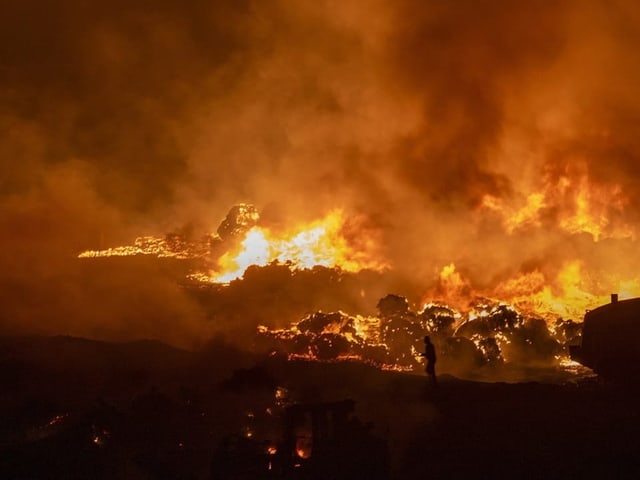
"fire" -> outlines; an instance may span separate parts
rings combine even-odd
[[[622,211],[628,201],[622,193],[621,188],[617,185],[608,188],[591,186],[587,177],[582,176],[575,187],[573,211],[560,220],[560,227],[571,233],[590,233],[596,242],[604,238],[633,238],[635,233],[628,225],[615,226],[611,224],[609,210]]]
[[[602,271],[604,262],[588,262],[573,250],[560,262],[540,262],[510,277],[479,286],[464,265],[445,261],[436,271],[435,284],[415,293],[410,305],[406,298],[390,293],[378,303],[379,316],[363,316],[341,312],[311,314],[287,328],[277,330],[259,325],[257,334],[274,351],[283,351],[291,359],[318,361],[353,361],[369,363],[381,368],[402,371],[421,371],[423,340],[425,333],[433,337],[452,368],[462,369],[522,362],[545,364],[562,361],[579,334],[577,326],[587,311],[607,302],[610,294],[617,292],[622,299],[640,295],[640,281],[635,278],[624,278],[611,271]],[[346,216],[341,209],[332,210],[324,218],[279,229],[259,225],[259,215],[254,207],[242,204],[232,209],[216,232],[199,238],[184,234],[169,234],[165,238],[141,237],[131,246],[81,253],[80,258],[121,255],[154,255],[158,257],[201,258],[188,278],[198,282],[226,284],[243,277],[249,267],[276,264],[288,266],[292,271],[320,266],[354,273],[363,270],[383,271],[389,267],[381,252],[379,235],[358,217]],[[560,175],[541,190],[522,197],[520,203],[509,204],[503,199],[488,195],[483,198],[480,214],[490,212],[508,235],[520,235],[526,230],[547,230],[554,234],[580,234],[583,243],[593,239],[593,244],[635,241],[635,231],[622,223],[616,214],[629,203],[619,187],[592,185],[586,173],[572,176]],[[255,434],[249,427],[244,433],[247,439]],[[452,359],[463,359],[461,367]]]
[[[560,318],[580,321],[585,312],[607,302],[611,293],[616,292],[623,298],[640,297],[640,282],[636,279],[624,279],[614,275],[600,272],[588,272],[582,261],[574,259],[565,262],[553,276],[538,270],[520,274],[504,281],[491,290],[474,289],[469,281],[460,274],[453,263],[443,267],[439,276],[439,282],[435,290],[425,293],[425,301],[431,298],[441,298],[457,309],[464,311],[473,319],[481,316],[487,312],[471,310],[469,306],[476,298],[492,298],[512,305],[525,313],[546,319],[550,323]]]
[[[501,200],[491,195],[485,195],[482,199],[481,206],[486,210],[497,212],[503,216],[503,227],[508,234],[512,235],[515,231],[529,227],[541,227],[540,215],[541,211],[547,206],[544,193],[536,192],[528,195],[525,204],[518,208],[512,208],[505,206]]]
[[[500,199],[488,194],[482,198],[481,209],[496,213],[502,217],[502,225],[506,233],[511,235],[518,231],[533,228],[541,228],[546,212],[557,216],[556,222],[559,229],[570,234],[585,233],[591,235],[595,242],[607,239],[636,239],[636,230],[630,225],[616,220],[630,202],[620,185],[601,185],[593,183],[585,172],[575,176],[563,175],[556,180],[548,182],[541,191],[534,191],[525,196],[524,204]]]
[[[298,226],[285,232],[275,232],[268,228],[255,226],[248,231],[236,251],[226,253],[218,260],[218,269],[212,273],[213,282],[226,283],[241,277],[250,265],[264,266],[274,262],[288,264],[294,269],[307,269],[315,266],[334,267],[350,272],[355,272],[365,269],[382,270],[388,266],[380,258],[373,243],[366,244],[364,249],[355,247],[345,234],[348,226],[342,210],[333,210],[322,219]]]
[[[209,246],[206,238],[193,242],[187,242],[175,235],[167,235],[166,239],[152,236],[142,236],[136,238],[133,245],[128,245],[108,248],[101,250],[89,250],[79,254],[77,258],[94,258],[107,257],[136,256],[140,255],[155,256],[159,258],[171,258],[184,259],[201,257],[209,254]]]
[[[296,441],[295,451],[297,456],[302,459],[310,459],[312,452],[312,438],[310,433],[305,432],[297,436]]]
[[[437,292],[431,292],[429,298],[437,298],[450,304],[457,305],[468,301],[471,287],[468,281],[463,278],[461,274],[457,271],[454,263],[451,263],[443,267],[439,275]]]
[[[280,231],[256,225],[259,215],[253,206],[243,204],[234,206],[218,229],[218,234],[209,233],[197,239],[183,233],[171,233],[162,238],[153,236],[137,237],[134,244],[98,250],[89,250],[79,254],[78,258],[84,259],[126,256],[151,256],[161,258],[190,259],[200,259],[204,265],[216,264],[215,270],[207,272],[204,268],[191,272],[187,277],[192,281],[203,283],[228,283],[241,277],[249,266],[265,266],[274,262],[288,265],[293,269],[308,269],[318,266],[340,269],[347,272],[356,272],[366,269],[381,271],[389,267],[379,251],[378,233],[365,225],[363,219],[357,216],[346,217],[341,209],[331,210],[324,218]],[[220,254],[223,249],[227,251],[217,258]],[[229,245],[239,245],[235,249]]]

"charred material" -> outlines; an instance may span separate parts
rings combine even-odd
[[[431,336],[442,339],[453,336],[454,333],[456,320],[455,313],[452,309],[446,306],[434,304],[431,304],[426,306],[420,314],[420,318],[425,328]]]
[[[218,227],[217,233],[221,239],[225,240],[239,236],[245,233],[250,229],[257,224],[259,218],[259,214],[257,210],[253,205],[247,204],[240,204],[232,207],[225,218]]]
[[[599,307],[586,313],[584,317],[581,346],[571,347],[571,357],[575,360],[590,368],[603,377],[619,380],[637,380],[640,376],[640,366],[637,361],[640,353],[640,346],[638,338],[640,338],[640,298],[618,301],[617,295],[613,294],[610,303]]]
[[[553,364],[563,348],[559,340],[553,337],[544,320],[535,318],[524,317],[512,307],[501,304],[492,304],[490,302],[479,306],[481,313],[474,318],[463,323],[456,329],[455,336],[467,338],[473,340],[485,355],[485,361],[490,364],[501,363],[501,359],[520,364]]]
[[[422,347],[422,339],[427,332],[416,314],[409,309],[409,304],[406,298],[393,294],[389,294],[381,299],[377,304],[380,320],[380,338],[384,344],[388,346],[390,361],[395,364],[417,367],[417,362],[414,353],[419,351]]]
[[[421,371],[423,362],[419,355],[425,334],[431,337],[439,354],[439,368],[444,372],[462,376],[475,375],[482,369],[486,372],[509,364],[513,365],[549,367],[555,365],[566,350],[569,341],[575,341],[578,324],[560,319],[551,330],[544,320],[525,316],[510,306],[486,299],[479,299],[470,312],[463,315],[446,306],[433,303],[425,305],[421,311],[412,311],[406,298],[390,293],[377,302],[378,317],[350,316],[342,312],[325,313],[319,312],[308,315],[288,329],[272,329],[260,327],[259,336],[265,348],[315,360],[328,361],[345,359],[358,359],[375,365],[408,371]]]
[[[341,312],[333,312],[329,313],[317,312],[306,316],[295,325],[295,332],[283,330],[269,331],[265,329],[262,338],[270,340],[270,346],[291,353],[301,355],[310,355],[319,360],[334,360],[341,356],[359,354],[366,346],[364,338],[358,334],[355,325],[355,319]]]
[[[233,436],[224,440],[215,454],[212,464],[212,479],[221,480],[240,478],[267,479],[309,479],[330,478],[335,480],[361,478],[384,480],[389,478],[388,450],[386,441],[373,434],[371,424],[364,424],[353,415],[355,402],[351,400],[343,401],[290,405],[285,409],[282,420],[282,438],[275,444],[252,438]]]

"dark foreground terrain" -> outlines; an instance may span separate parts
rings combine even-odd
[[[596,379],[556,383],[496,383],[463,381],[443,374],[438,390],[428,389],[421,376],[379,370],[363,364],[290,362],[279,356],[261,357],[241,352],[218,340],[199,353],[188,352],[150,341],[115,344],[65,337],[0,338],[0,479],[208,479],[229,453],[220,447],[231,439],[265,447],[278,444],[283,434],[282,419],[287,405],[355,400],[355,414],[372,436],[381,440],[388,452],[388,472],[379,472],[380,478],[640,478],[640,396],[634,388],[606,384]],[[369,451],[353,454],[352,471],[366,471]],[[247,465],[255,460],[251,452],[234,451],[235,461]],[[277,478],[250,473],[244,472],[227,478]],[[318,478],[299,474],[294,478]]]

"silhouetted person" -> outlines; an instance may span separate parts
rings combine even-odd
[[[426,360],[426,372],[429,378],[431,383],[434,387],[437,386],[437,380],[435,370],[436,357],[435,348],[428,335],[424,337],[425,348],[425,352],[421,354]]]

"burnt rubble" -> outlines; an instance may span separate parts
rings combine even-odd
[[[307,315],[287,329],[259,328],[258,337],[264,347],[292,355],[320,361],[356,359],[380,366],[412,371],[421,371],[423,363],[421,356],[424,335],[429,335],[436,346],[439,371],[462,375],[469,372],[498,368],[506,364],[526,366],[553,366],[568,352],[568,345],[575,343],[580,331],[580,323],[559,319],[550,329],[545,320],[524,316],[513,307],[485,299],[477,299],[472,310],[464,315],[445,305],[430,303],[417,312],[412,310],[406,297],[390,293],[377,302],[378,315],[374,317],[352,316],[340,311],[331,313],[317,312]]]
[[[257,224],[260,216],[256,207],[250,204],[239,204],[232,207],[217,229],[217,234],[222,240],[226,240],[241,236]]]
[[[323,362],[289,361],[285,355],[266,356],[239,350],[219,339],[196,353],[148,342],[109,343],[61,337],[31,338],[0,338],[0,377],[4,397],[0,429],[0,478],[95,479],[140,478],[192,479],[287,478],[381,479],[396,478],[574,478],[611,477],[636,478],[638,442],[638,395],[633,390],[588,380],[577,383],[528,381],[520,383],[471,382],[444,376],[437,393],[426,392],[421,376],[381,370],[360,362]],[[361,327],[347,315],[316,316],[309,322],[316,333],[339,326]],[[453,336],[454,344],[476,348],[472,340]]]
[[[193,224],[188,224],[168,233],[163,237],[149,235],[137,237],[132,245],[121,246],[104,250],[87,251],[80,254],[79,258],[121,257],[142,256],[154,257],[163,259],[194,260],[211,260],[223,254],[233,242],[237,242],[243,235],[258,223],[259,217],[258,210],[251,204],[239,204],[232,207],[218,227],[216,233],[207,233],[197,232]]]
[[[211,466],[211,478],[220,480],[242,478],[267,479],[304,479],[331,478],[337,480],[359,478],[385,480],[389,478],[389,455],[386,441],[372,431],[373,424],[365,424],[354,415],[355,401],[348,399],[338,401],[288,404],[280,413],[280,428],[270,428],[269,438],[254,434],[253,430],[246,430],[243,435],[232,434],[224,438],[214,453]]]

